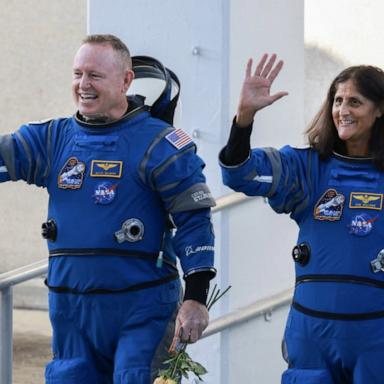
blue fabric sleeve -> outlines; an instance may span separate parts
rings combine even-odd
[[[150,170],[150,178],[155,189],[159,192],[168,212],[172,213],[200,209],[214,206],[215,202],[206,183],[205,177],[202,172],[205,165],[202,159],[195,153],[196,149],[193,144],[181,150],[170,152],[166,160],[158,164]]]
[[[7,166],[6,165],[0,154],[0,182],[5,182],[11,180],[10,177]]]
[[[222,175],[224,184],[238,192],[242,192],[250,196],[266,196],[272,208],[279,213],[292,213],[294,217],[302,212],[308,204],[310,196],[309,184],[308,181],[310,177],[309,170],[310,170],[309,161],[312,153],[310,149],[303,150],[286,146],[279,150],[271,148],[260,148],[252,150],[250,158],[243,163],[235,166],[226,166],[221,163]]]
[[[12,135],[9,134],[5,135],[1,135],[0,138],[0,182],[5,182],[11,180],[17,180],[15,172],[15,144]]]
[[[211,214],[210,209],[201,209],[197,210],[175,213],[172,217],[176,225],[177,229],[173,242],[174,249],[179,258],[185,277],[191,274],[202,271],[211,271],[213,276],[215,275],[214,262],[214,234],[211,221]]]
[[[213,267],[214,259],[214,236],[212,228],[210,207],[216,205],[206,184],[203,169],[205,165],[201,158],[196,153],[196,149],[193,143],[181,149],[172,148],[167,142],[163,141],[153,150],[151,159],[148,161],[147,178],[158,192],[166,210],[171,216],[177,228],[176,234],[173,240],[173,247],[180,260],[184,276],[201,271],[211,271],[214,277],[215,271]],[[161,159],[162,153],[163,159],[156,162],[155,159]],[[164,153],[168,154],[164,159]]]
[[[19,130],[12,134],[0,136],[0,181],[17,180],[23,180],[30,184],[34,184],[38,186],[45,187],[50,168],[49,155],[49,149],[50,123],[42,124],[29,124],[21,126]]]

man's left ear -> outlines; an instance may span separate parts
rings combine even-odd
[[[123,88],[122,90],[124,94],[126,94],[134,78],[134,73],[132,70],[128,70],[125,72]]]

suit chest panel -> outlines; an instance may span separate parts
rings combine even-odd
[[[321,171],[321,175],[314,191],[313,218],[317,223],[326,222],[333,222],[341,231],[346,230],[346,234],[358,237],[365,237],[373,233],[375,233],[384,239],[384,220],[383,209],[384,187],[384,175],[372,166],[356,166],[348,164],[344,165],[328,167]]]

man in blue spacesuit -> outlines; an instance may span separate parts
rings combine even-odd
[[[122,41],[111,35],[91,35],[84,40],[74,59],[72,92],[79,111],[72,117],[23,125],[15,134],[0,136],[0,182],[21,180],[46,188],[49,194],[48,218],[41,229],[49,248],[49,266],[47,279],[50,317],[53,328],[53,359],[46,367],[46,383],[51,384],[87,384],[122,383],[149,384],[156,375],[172,341],[196,342],[209,322],[205,304],[210,280],[215,274],[213,263],[214,238],[209,210],[214,204],[202,173],[204,163],[196,154],[196,148],[190,137],[182,130],[173,128],[169,123],[153,117],[141,98],[125,96],[134,77],[129,51]],[[180,261],[186,285],[183,299],[180,306],[180,283],[177,271],[175,253]]]
[[[251,59],[248,63],[237,113],[228,142],[220,154],[220,158],[224,183],[235,190],[251,195],[266,196],[271,207],[278,213],[289,213],[300,229],[297,243],[292,252],[296,270],[296,286],[284,336],[288,366],[282,377],[282,384],[380,384],[384,382],[384,366],[382,362],[384,351],[384,248],[383,202],[384,198],[384,71],[373,66],[357,66],[346,68],[332,81],[325,103],[307,131],[310,147],[302,149],[286,146],[279,150],[272,148],[250,148],[250,139],[255,113],[284,96],[286,92],[270,93],[270,87],[283,66],[282,60],[275,64],[276,56],[264,55],[253,72]]]

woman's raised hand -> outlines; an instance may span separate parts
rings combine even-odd
[[[271,95],[270,90],[273,82],[284,65],[282,59],[275,64],[276,59],[276,55],[272,54],[268,60],[268,54],[264,54],[256,67],[254,73],[252,73],[252,68],[253,60],[249,59],[246,66],[246,72],[240,96],[236,119],[237,126],[249,126],[253,121],[254,116],[257,111],[273,103],[277,100],[287,95],[289,93],[281,91]]]

